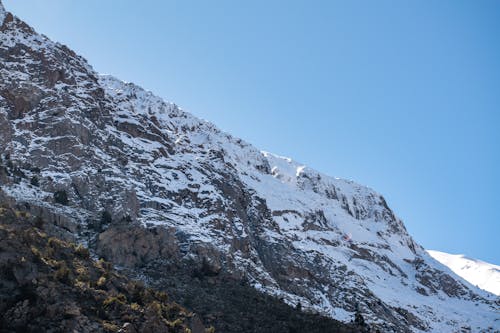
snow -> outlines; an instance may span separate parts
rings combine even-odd
[[[7,13],[1,1],[1,0],[0,1],[0,26],[2,26],[4,21],[7,14]]]
[[[427,250],[428,253],[435,259],[444,265],[448,267],[455,273],[470,283],[482,289],[492,293],[500,297],[500,266],[488,263],[480,260],[469,258],[461,254],[450,254],[443,252],[432,250]]]

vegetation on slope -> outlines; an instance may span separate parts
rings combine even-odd
[[[102,260],[96,261],[91,258],[88,249],[47,235],[39,227],[41,223],[25,213],[3,206],[0,210],[0,332],[167,332],[200,333],[206,331],[198,317],[174,302],[169,301],[166,294],[147,288],[141,283],[130,280],[114,271],[111,264]]]
[[[305,311],[300,306],[292,307],[280,299],[260,292],[248,284],[224,273],[217,274],[201,269],[195,269],[188,265],[177,263],[162,267],[154,265],[144,271],[145,275],[149,277],[153,287],[166,291],[172,299],[192,309],[199,315],[205,324],[214,326],[217,332],[232,333],[242,332],[255,333],[267,332],[294,333],[304,332],[313,333],[354,333],[369,332],[370,328],[364,322],[360,314],[356,321],[350,324],[343,323],[328,317]]]

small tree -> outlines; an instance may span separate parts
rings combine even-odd
[[[112,222],[112,218],[111,214],[107,211],[103,211],[101,214],[101,221],[100,221],[102,225],[106,225],[111,223]]]
[[[38,187],[39,185],[39,180],[37,176],[33,176],[30,181],[31,185]]]
[[[298,311],[302,311],[302,305],[300,301],[296,304],[296,308]]]
[[[371,331],[370,326],[366,323],[364,318],[360,310],[359,304],[356,304],[356,310],[354,319],[354,323],[361,333],[366,333]]]
[[[68,202],[68,197],[66,191],[64,190],[59,190],[61,191],[56,191],[54,194],[54,200],[55,202],[63,205],[67,205],[69,201]]]
[[[366,324],[364,318],[360,312],[356,312],[355,315],[354,323],[358,326],[360,327],[364,327]]]
[[[43,229],[43,227],[45,223],[45,222],[41,216],[37,216],[34,221],[34,223],[35,227],[39,229]]]

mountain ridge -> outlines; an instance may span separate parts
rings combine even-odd
[[[489,263],[460,254],[451,254],[439,251],[431,250],[426,251],[435,259],[451,269],[455,273],[463,278],[470,283],[497,296],[500,296],[500,266]]]
[[[3,191],[32,212],[53,221],[61,235],[84,242],[98,254],[118,265],[140,272],[146,266],[172,260],[199,267],[214,275],[226,272],[263,292],[283,298],[286,302],[349,322],[359,310],[374,327],[395,332],[448,330],[468,327],[485,331],[498,325],[494,310],[499,304],[480,290],[471,288],[449,274],[414,241],[379,193],[353,182],[329,177],[286,158],[262,152],[245,142],[226,133],[135,85],[95,73],[85,60],[66,47],[41,36],[19,19],[13,17],[2,24],[0,42],[1,73],[0,94],[0,144],[4,149],[4,164],[0,179]]]

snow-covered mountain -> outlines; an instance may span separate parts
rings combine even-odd
[[[455,255],[433,250],[426,251],[435,259],[444,265],[448,266],[452,271],[466,280],[470,283],[477,286],[498,296],[500,296],[500,266],[491,264],[480,260],[469,258],[461,254]]]
[[[468,284],[430,256],[407,232],[402,221],[394,214],[380,194],[362,185],[322,174],[288,158],[264,152],[167,102],[136,85],[96,73],[86,61],[68,48],[37,33],[24,22],[4,11],[0,3],[0,141],[2,164],[0,171],[1,194],[38,216],[54,223],[59,234],[87,243],[95,252],[119,265],[140,271],[144,265],[169,260],[201,265],[212,274],[229,273],[235,278],[247,281],[258,290],[282,298],[289,303],[345,321],[351,321],[358,310],[372,326],[386,332],[457,332],[461,331],[490,332],[500,329],[499,299]]]

